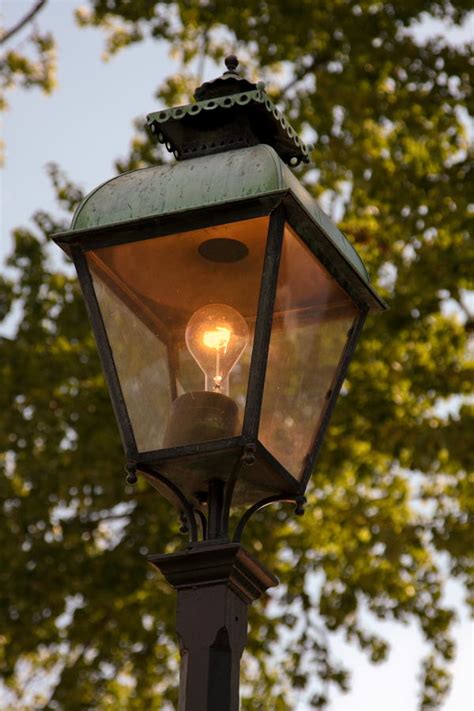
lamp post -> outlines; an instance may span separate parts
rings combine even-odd
[[[237,711],[239,702],[239,663],[247,635],[247,606],[278,581],[239,543],[247,522],[256,511],[273,502],[294,502],[296,515],[303,514],[304,495],[329,419],[367,313],[386,308],[370,284],[364,264],[346,238],[317,205],[289,168],[308,161],[308,150],[266,94],[263,83],[253,84],[237,73],[238,59],[230,56],[223,76],[196,89],[196,103],[150,114],[147,119],[150,130],[178,161],[125,173],[96,188],[78,207],[70,231],[56,235],[55,241],[73,258],[95,335],[127,459],[128,482],[134,483],[138,472],[178,509],[190,542],[184,551],[149,558],[178,593],[177,626],[181,654],[180,711]],[[232,507],[247,507],[234,531],[228,529]]]

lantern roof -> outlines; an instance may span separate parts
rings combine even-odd
[[[328,238],[368,285],[369,281],[368,274],[363,262],[347,238],[327,216],[292,172],[283,162],[271,146],[261,144],[245,148],[123,173],[100,185],[87,196],[75,213],[71,227],[71,231],[89,230],[115,224],[189,210],[194,208],[225,204],[231,206],[233,201],[280,192],[291,192]]]

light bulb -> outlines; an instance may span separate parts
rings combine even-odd
[[[205,375],[205,390],[229,395],[229,375],[243,353],[248,343],[249,335],[247,323],[238,311],[229,306],[221,304],[210,304],[194,312],[187,325],[185,334],[186,344],[189,351]]]

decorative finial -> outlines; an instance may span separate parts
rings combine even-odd
[[[195,90],[194,96],[197,101],[211,100],[236,94],[253,91],[257,89],[256,84],[248,80],[236,71],[239,64],[237,56],[232,54],[227,56],[225,60],[226,69],[221,76],[213,80],[205,82]]]
[[[301,495],[302,496],[297,496],[295,499],[295,515],[300,516],[304,515],[305,511],[305,506],[307,502],[306,497]]]
[[[137,478],[136,473],[137,469],[135,465],[130,463],[129,463],[125,466],[125,470],[127,473],[126,480],[128,484],[133,485],[137,483]]]
[[[235,72],[239,64],[239,61],[236,55],[231,54],[225,58],[225,64],[229,72]]]

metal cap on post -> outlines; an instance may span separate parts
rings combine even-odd
[[[178,592],[177,613],[177,629],[181,658],[179,711],[239,711],[239,673],[240,661],[247,637],[247,618],[248,606],[268,589],[278,584],[278,579],[267,570],[238,543],[210,544],[202,543],[176,553],[150,556],[150,562]]]

